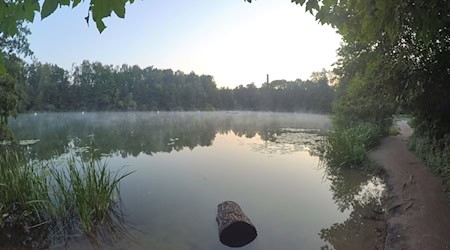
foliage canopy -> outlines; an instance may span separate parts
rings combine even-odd
[[[9,36],[13,36],[18,33],[20,25],[25,22],[33,22],[35,17],[36,13],[40,13],[42,19],[46,18],[54,12],[58,7],[67,6],[73,8],[77,7],[80,4],[81,0],[46,0],[41,2],[37,0],[1,0],[0,4],[3,8],[0,8],[0,33],[3,33]],[[133,4],[134,0],[113,0],[109,1],[99,0],[89,0],[89,7],[86,19],[88,23],[91,16],[99,31],[102,32],[106,27],[103,21],[104,18],[111,16],[112,13],[121,18],[125,18],[125,7],[127,3]]]

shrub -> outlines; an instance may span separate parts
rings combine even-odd
[[[434,172],[440,176],[443,180],[444,187],[447,191],[450,190],[450,135],[444,131],[440,131],[433,123],[427,122],[421,122],[413,121],[411,124],[415,125],[414,133],[409,142],[408,146],[413,151],[421,158],[425,161],[426,165],[430,167]]]
[[[381,136],[383,134],[381,129],[376,124],[366,122],[364,123],[357,123],[347,127],[337,128],[328,134],[322,144],[321,149],[322,159],[326,161],[329,165],[339,167],[350,167],[350,168],[367,166],[369,162],[367,152],[371,149],[378,143]]]

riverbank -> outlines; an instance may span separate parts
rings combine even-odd
[[[369,157],[383,168],[385,173],[384,178],[387,186],[386,215],[387,232],[385,242],[385,249],[450,249],[450,241],[449,237],[450,231],[450,202],[448,198],[442,190],[439,178],[435,176],[427,166],[407,149],[407,142],[413,131],[404,120],[397,123],[401,133],[397,136],[390,136],[383,139],[379,147],[370,153]]]

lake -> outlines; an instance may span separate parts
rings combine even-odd
[[[380,201],[385,186],[379,178],[353,170],[331,171],[319,161],[316,151],[323,134],[331,128],[329,117],[322,115],[287,113],[230,112],[121,112],[79,113],[49,113],[23,114],[10,122],[17,140],[39,140],[36,144],[28,146],[28,152],[32,159],[42,161],[59,159],[87,147],[96,148],[95,157],[107,161],[110,169],[123,172],[136,171],[121,182],[120,188],[128,230],[133,239],[125,238],[106,243],[119,249],[230,249],[220,243],[215,219],[219,202],[230,200],[237,202],[256,227],[258,234],[257,238],[241,249],[309,249],[355,247],[356,242],[365,240],[365,216],[359,216],[373,200]],[[68,248],[88,247],[89,242],[81,239],[69,242]]]

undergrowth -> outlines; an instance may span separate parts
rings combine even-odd
[[[437,174],[442,178],[444,188],[448,193],[450,190],[450,134],[443,131],[431,123],[422,122],[418,123],[413,121],[411,124],[414,128],[414,132],[408,143],[409,148],[418,156],[424,160],[427,166],[428,166]]]
[[[320,148],[321,157],[328,165],[337,167],[360,168],[366,168],[372,166],[368,157],[368,152],[375,146],[376,146],[383,134],[382,129],[374,123],[362,122],[360,123],[355,123],[346,127],[337,127],[325,137]]]

